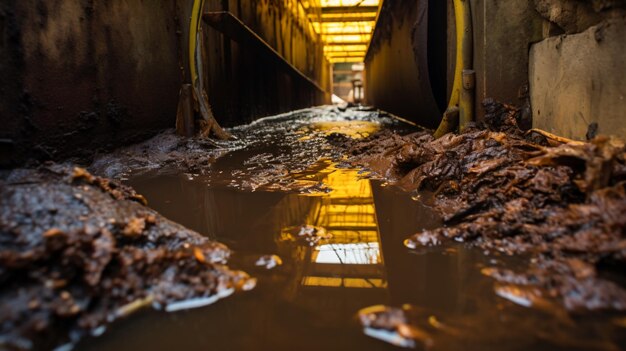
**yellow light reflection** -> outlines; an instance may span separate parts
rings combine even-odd
[[[305,278],[303,282],[303,286],[329,287],[333,287],[337,288],[341,287],[350,288],[386,288],[386,283],[383,279],[375,278],[366,279],[364,278],[339,278],[310,276]]]
[[[375,122],[365,121],[326,121],[324,122],[317,122],[312,124],[312,128],[317,131],[322,132],[326,135],[337,134],[341,134],[355,139],[368,137],[380,129],[380,124]],[[363,189],[358,190],[362,191]]]
[[[369,243],[339,244],[333,244],[321,245],[317,247],[314,259],[314,263],[327,264],[352,264],[356,265],[367,264],[375,264],[380,263],[380,250],[378,242],[371,242]]]
[[[303,286],[358,288],[381,288],[385,286],[383,263],[373,193],[369,180],[360,178],[357,170],[339,169],[331,165],[327,170],[333,170],[325,175],[324,182],[332,191],[324,196],[319,207],[315,208],[310,218],[316,218],[314,225],[324,228],[331,238],[317,244],[310,256],[311,264],[302,281]],[[360,138],[377,130],[379,126],[370,122],[343,124],[326,122],[317,124],[318,129],[328,132],[333,131],[341,131],[356,138]],[[353,130],[348,129],[352,126]]]

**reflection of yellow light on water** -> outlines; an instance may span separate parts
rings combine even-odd
[[[366,137],[380,130],[380,124],[375,122],[365,121],[326,121],[324,122],[318,122],[313,124],[312,126],[315,130],[323,132],[327,135],[335,133],[340,134],[357,139]]]
[[[373,193],[369,180],[360,178],[358,170],[340,169],[333,165],[329,165],[320,173],[324,174],[322,179],[325,185],[332,190],[330,193],[318,195],[322,200],[312,209],[307,217],[313,221],[309,224],[326,229],[329,236],[328,240],[320,241],[310,252],[309,258],[310,262],[302,280],[302,286],[310,286],[352,288],[381,288],[385,286],[383,263]],[[325,123],[318,127],[326,132],[345,130],[343,125]],[[378,125],[365,123],[360,130],[376,130]]]
[[[386,288],[386,283],[383,279],[377,278],[344,278],[330,277],[308,276],[303,279],[303,285],[317,287],[333,287],[337,288],[341,287],[350,288]]]
[[[352,264],[356,265],[375,264],[380,263],[380,250],[378,242],[372,242],[368,243],[338,244],[331,244],[321,245],[317,247],[313,259],[315,263],[324,264]]]

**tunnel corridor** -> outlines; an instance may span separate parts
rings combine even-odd
[[[0,2],[0,204],[0,350],[398,350],[624,350],[626,343],[626,132],[624,128],[626,0],[529,0],[510,2],[467,0],[178,0],[167,2],[28,0]]]

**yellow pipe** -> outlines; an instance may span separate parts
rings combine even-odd
[[[211,133],[219,139],[228,139],[232,136],[220,127],[213,114],[201,78],[198,73],[202,63],[201,55],[198,51],[199,41],[199,36],[202,35],[201,28],[202,15],[204,8],[205,0],[194,0],[190,22],[189,33],[189,56],[190,76],[193,95],[197,105],[200,114],[204,122],[202,134],[207,136]],[[200,62],[197,61],[200,56]]]
[[[204,7],[205,0],[194,0],[192,10],[192,14],[190,23],[189,34],[189,56],[190,74],[192,86],[196,87],[196,84],[198,79],[198,75],[196,58],[197,44],[198,34],[200,30],[201,22],[201,14]]]
[[[469,0],[453,0],[455,14],[456,34],[456,58],[455,71],[452,91],[446,111],[443,116],[448,115],[450,110],[454,108],[459,108],[460,100],[460,92],[462,88],[462,84],[463,70],[467,69],[471,69],[472,63],[473,38],[470,7]],[[434,135],[436,139],[452,131],[457,127],[455,122],[444,117]]]

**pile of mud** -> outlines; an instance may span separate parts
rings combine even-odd
[[[0,181],[0,349],[47,349],[62,345],[71,345],[87,334],[98,335],[104,332],[107,324],[148,305],[168,311],[205,305],[238,289],[251,288],[255,282],[244,273],[230,270],[225,264],[231,252],[227,248],[164,218],[145,206],[145,199],[129,188],[110,180],[93,176],[80,168],[50,164],[35,170],[14,170]]]
[[[518,109],[491,101],[485,101],[487,114],[485,124],[471,127],[461,134],[449,134],[436,140],[428,133],[421,132],[405,135],[384,131],[361,141],[331,135],[330,141],[349,150],[351,164],[368,168],[376,174],[418,194],[440,212],[444,219],[445,227],[415,234],[406,241],[406,246],[415,249],[439,245],[449,240],[472,243],[489,253],[530,255],[528,270],[520,272],[486,268],[483,272],[509,287],[508,291],[527,291],[531,287],[532,294],[523,297],[524,301],[551,299],[562,302],[568,310],[626,310],[626,292],[623,288],[626,263],[626,149],[623,142],[614,138],[598,137],[586,143],[562,140],[538,131],[523,132],[517,127]]]

